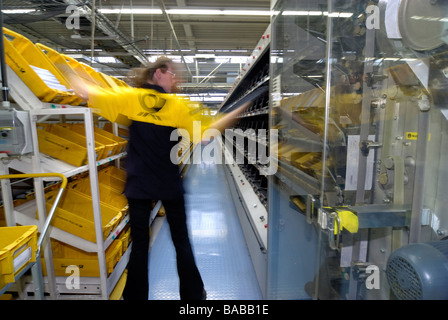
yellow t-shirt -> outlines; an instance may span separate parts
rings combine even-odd
[[[197,143],[203,132],[210,124],[210,118],[203,115],[204,108],[199,104],[191,102],[189,99],[180,97],[173,94],[161,93],[153,89],[133,88],[115,88],[112,90],[92,86],[88,86],[88,93],[89,97],[88,106],[95,109],[97,113],[110,121],[128,126],[132,120],[136,121],[152,123],[158,125],[186,129],[190,136],[190,140]],[[200,128],[200,135],[198,138],[198,133],[194,132],[194,128]]]

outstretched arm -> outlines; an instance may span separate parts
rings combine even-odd
[[[222,132],[227,128],[232,127],[238,120],[237,116],[242,113],[247,109],[251,107],[253,103],[252,101],[249,101],[232,111],[226,114],[211,124],[209,128],[214,129],[216,129]]]

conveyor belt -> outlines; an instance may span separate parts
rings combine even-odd
[[[262,299],[262,297],[253,267],[225,176],[223,165],[202,163],[196,165],[192,165],[185,180],[187,214],[193,248],[198,266],[204,281],[208,300],[251,300]],[[171,241],[168,224],[164,221],[151,249],[149,267],[150,290],[149,295],[149,300],[168,300],[179,299],[178,288],[178,279],[175,261],[175,252]]]

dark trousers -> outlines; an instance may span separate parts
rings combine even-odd
[[[132,249],[127,269],[128,269],[127,281],[123,294],[124,300],[148,300],[148,293],[149,289],[148,278],[149,232],[149,222],[152,200],[148,199],[136,199],[128,198],[131,231]],[[190,242],[187,228],[184,198],[182,197],[175,200],[163,201],[166,213],[166,217],[169,224],[172,240],[176,251],[177,267],[180,284],[180,298],[183,300],[201,300],[203,292],[203,282],[195,262]]]

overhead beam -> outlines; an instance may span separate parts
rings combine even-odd
[[[114,24],[106,17],[95,9],[95,25],[103,32],[107,35],[111,37],[119,37],[114,39],[122,48],[128,52],[132,53],[135,58],[141,63],[144,64],[148,62],[148,60],[144,53],[133,43],[129,43],[129,37],[124,34],[116,28]],[[82,7],[86,13],[85,18],[92,22],[92,8],[80,0],[64,0],[65,4],[73,5],[78,7]]]

